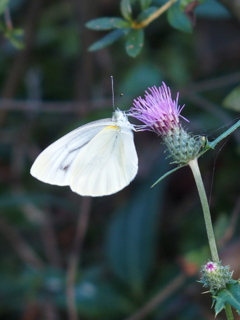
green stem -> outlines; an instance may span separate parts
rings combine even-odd
[[[138,23],[134,21],[133,20],[132,27],[132,28],[137,29],[143,28],[150,24],[150,23],[156,19],[162,14],[170,8],[174,3],[178,1],[179,0],[170,0],[167,2],[146,19]]]
[[[202,205],[204,217],[206,228],[212,259],[215,262],[219,262],[219,260],[217,248],[214,234],[213,229],[208,201],[205,190],[201,175],[198,164],[197,159],[198,158],[195,158],[188,163],[192,171],[197,187],[200,198],[200,200]]]
[[[188,163],[192,171],[197,187],[199,193],[200,199],[202,205],[204,217],[206,228],[209,244],[212,257],[213,262],[219,262],[219,258],[216,243],[214,234],[212,224],[209,206],[208,201],[205,190],[201,175],[198,164],[197,158],[195,158]],[[234,320],[234,319],[231,307],[228,303],[226,306],[225,304],[225,312],[228,320]]]
[[[231,307],[229,304],[226,304],[225,307],[225,312],[228,320],[234,320],[234,318]]]

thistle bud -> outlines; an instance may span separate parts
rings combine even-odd
[[[229,266],[222,266],[220,262],[217,262],[219,263],[209,261],[207,264],[202,267],[201,271],[203,275],[202,276],[200,282],[204,284],[202,285],[205,287],[209,287],[211,291],[212,290],[219,290],[225,288],[226,288],[226,284],[232,282],[232,274],[234,273],[229,271]]]

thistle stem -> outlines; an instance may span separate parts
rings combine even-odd
[[[225,307],[225,312],[228,320],[234,320],[234,318],[231,307],[229,304],[226,304]]]
[[[211,253],[212,259],[215,262],[219,262],[219,258],[215,239],[210,212],[208,201],[205,190],[201,175],[198,164],[197,158],[195,158],[188,163],[192,171],[197,187],[200,199],[202,205],[204,218],[205,222],[209,245]]]
[[[200,199],[202,205],[204,217],[206,228],[212,259],[215,262],[219,262],[219,258],[215,239],[210,212],[209,206],[204,186],[199,168],[197,158],[195,158],[188,163],[192,171],[197,187],[199,193]],[[225,310],[226,316],[228,320],[234,320],[234,319],[231,307],[228,303],[225,306]]]

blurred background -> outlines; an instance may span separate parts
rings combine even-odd
[[[145,42],[141,53],[135,58],[128,56],[124,48],[124,38],[99,51],[89,52],[87,48],[106,34],[87,29],[84,25],[87,21],[105,16],[120,16],[119,1],[101,0],[31,0],[1,0],[0,5],[1,16],[0,55],[0,210],[0,320],[77,320],[138,320],[142,319],[163,320],[214,319],[210,295],[201,293],[206,290],[197,281],[200,277],[198,270],[210,257],[201,206],[192,175],[188,167],[178,170],[153,188],[150,187],[158,178],[172,168],[160,138],[150,132],[135,133],[135,142],[139,158],[139,169],[137,177],[128,187],[111,196],[95,198],[82,197],[72,192],[70,188],[47,185],[30,176],[29,170],[36,157],[43,149],[63,135],[81,125],[94,120],[111,117],[113,111],[110,75],[114,76],[115,104],[122,110],[129,110],[133,100],[152,85],[160,86],[162,81],[172,88],[173,98],[180,92],[180,105],[186,104],[182,114],[191,122],[182,124],[191,132],[206,136],[211,141],[238,120],[240,107],[238,86],[240,81],[240,10],[234,7],[235,1],[220,1],[207,1],[196,9],[196,23],[191,34],[172,28],[164,14],[145,29]],[[239,228],[240,196],[239,171],[240,149],[240,133],[238,129],[218,147],[204,155],[199,161],[210,204],[216,234],[223,264],[230,265],[236,280],[240,275],[240,251]],[[226,319],[223,312],[216,319]],[[159,6],[163,1],[153,1]]]

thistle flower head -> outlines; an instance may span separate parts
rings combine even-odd
[[[149,92],[145,90],[145,98],[139,97],[133,101],[133,107],[129,109],[128,115],[137,119],[144,123],[144,125],[135,125],[136,131],[143,131],[148,130],[153,131],[162,137],[168,148],[170,155],[174,160],[173,162],[183,166],[193,159],[197,157],[204,143],[202,137],[194,136],[183,129],[179,119],[180,117],[187,121],[189,121],[180,114],[184,106],[178,106],[178,93],[175,100],[172,100],[170,88],[168,88],[164,82],[162,86],[158,88],[156,86],[149,88]]]
[[[172,100],[171,93],[169,86],[168,88],[164,82],[161,87],[157,88],[156,86],[149,88],[150,93],[147,91],[145,91],[145,98],[139,97],[133,101],[133,106],[130,110],[129,115],[136,118],[146,124],[140,127],[143,130],[150,130],[155,132],[159,135],[163,135],[167,134],[171,130],[180,127],[179,115],[183,118],[180,114],[184,106],[180,107],[178,104],[178,98],[179,94],[177,94],[176,100]]]
[[[230,283],[232,280],[232,272],[229,271],[229,266],[222,266],[220,262],[217,262],[219,263],[209,261],[209,262],[202,267],[201,271],[203,275],[200,281],[203,285],[204,287],[208,287],[212,290],[213,288],[213,290],[217,289],[217,290],[225,288],[227,283]]]

